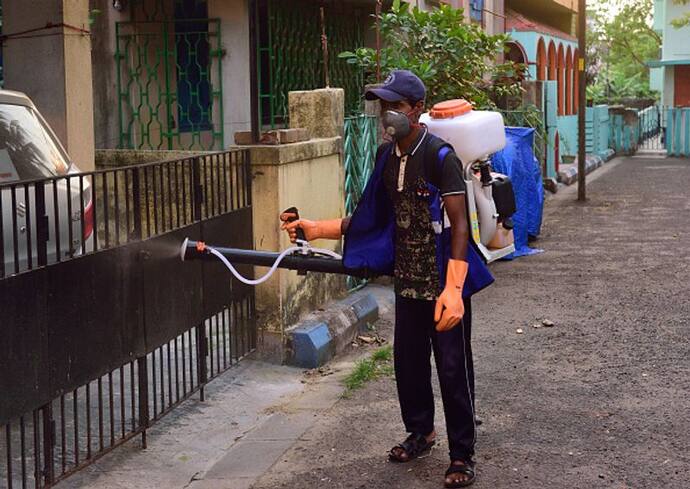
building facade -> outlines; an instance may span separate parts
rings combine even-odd
[[[21,0],[3,0],[4,31],[11,34],[46,26],[37,36],[18,36],[4,41],[7,88],[24,91],[35,100],[83,169],[93,168],[93,149],[200,150],[222,149],[234,144],[234,132],[250,130],[253,108],[262,127],[274,127],[286,124],[288,91],[325,87],[327,72],[331,86],[345,88],[347,112],[359,112],[364,81],[361,72],[336,56],[339,52],[363,45],[373,46],[375,39],[372,26],[377,0],[349,0],[320,2],[313,0],[46,0],[28,3]],[[445,4],[464,9],[467,21],[479,23],[492,35],[506,31],[504,0],[411,0],[414,5],[426,10]],[[325,70],[321,40],[322,29],[327,33],[329,55]],[[23,69],[30,58],[33,70]],[[382,1],[385,10],[391,0]],[[95,137],[85,137],[85,130]]]
[[[672,0],[656,0],[654,6],[654,29],[662,38],[662,43],[660,60],[650,62],[650,87],[661,93],[660,100],[661,105],[669,107],[690,107],[690,42],[690,24],[680,28],[673,27],[672,20],[681,18],[690,11],[690,4],[677,4]]]
[[[505,32],[506,20],[504,9],[505,0],[410,0],[409,3],[422,9],[428,9],[436,7],[443,4],[451,6],[455,8],[462,8],[467,21],[481,23],[485,31],[489,34],[499,34]]]
[[[512,39],[508,55],[512,60],[528,65],[528,79],[537,81],[536,104],[543,112],[547,140],[546,147],[546,177],[555,177],[558,173],[561,156],[572,156],[577,154],[578,73],[576,69],[576,61],[579,55],[577,41],[574,35],[576,26],[577,0],[506,0],[506,32]]]
[[[128,0],[120,10],[113,9],[111,0],[91,0],[92,7],[101,12],[95,19],[92,31],[94,76],[96,148],[107,148],[163,150],[177,149],[204,150],[221,149],[234,143],[234,132],[250,130],[253,100],[257,105],[258,117],[263,126],[275,127],[286,124],[288,91],[322,88],[326,83],[321,35],[323,27],[329,39],[328,75],[331,86],[345,87],[348,107],[353,111],[359,102],[364,80],[357,69],[337,57],[338,52],[360,46],[370,24],[375,2],[357,0],[325,4],[322,21],[319,1],[301,0]]]

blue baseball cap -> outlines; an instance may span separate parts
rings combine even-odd
[[[420,78],[410,71],[406,70],[394,70],[389,75],[381,87],[368,89],[365,94],[365,98],[370,101],[380,99],[389,102],[397,102],[403,100],[415,102],[425,99],[426,93],[426,88]]]

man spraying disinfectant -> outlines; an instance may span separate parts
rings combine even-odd
[[[470,239],[462,165],[452,148],[418,122],[424,108],[426,89],[421,80],[410,71],[398,70],[392,73],[381,87],[368,90],[365,95],[367,100],[380,100],[382,124],[393,140],[378,147],[375,168],[355,212],[350,217],[325,221],[295,220],[293,214],[285,213],[280,216],[292,242],[297,240],[298,228],[303,231],[307,240],[345,238],[343,263],[347,267],[394,275],[396,302],[394,360],[398,394],[402,418],[409,437],[391,449],[388,456],[392,462],[405,463],[427,453],[435,443],[434,410],[430,357],[433,349],[442,395],[450,453],[450,465],[446,472],[444,484],[448,488],[466,487],[475,481],[474,451],[476,436],[474,405],[474,376],[471,343],[471,295],[492,283],[493,279]]]

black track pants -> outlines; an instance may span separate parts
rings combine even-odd
[[[476,436],[476,428],[474,422],[474,376],[471,347],[471,306],[469,298],[465,300],[465,314],[462,322],[449,331],[440,333],[435,330],[434,313],[435,301],[411,299],[397,295],[396,302],[394,357],[397,386],[403,421],[408,432],[428,435],[434,428],[434,402],[431,379],[431,352],[433,348],[443,401],[451,460],[462,459],[473,456]]]

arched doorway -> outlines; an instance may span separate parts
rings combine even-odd
[[[560,137],[558,132],[557,130],[555,136],[554,149],[554,153],[555,157],[554,166],[556,174],[557,176],[559,172],[560,156]]]
[[[565,115],[565,59],[563,44],[559,44],[558,51],[557,81],[558,101],[558,115]]]
[[[537,57],[536,61],[537,65],[537,80],[547,80],[547,56],[545,44],[543,38],[540,37],[538,42],[537,49]]]
[[[527,57],[523,48],[517,41],[511,41],[506,43],[508,50],[506,54],[506,59],[513,62],[518,63],[527,64]]]
[[[573,63],[574,67],[573,80],[573,114],[577,114],[579,109],[579,71],[578,67],[579,61],[579,52],[577,48],[573,51]]]
[[[548,80],[557,80],[557,56],[556,49],[555,45],[553,41],[550,41],[548,49]]]
[[[506,44],[508,50],[506,54],[506,60],[518,64],[522,65],[522,70],[524,70],[528,65],[528,59],[526,53],[524,49],[520,43],[515,41],[511,41]],[[519,81],[523,80],[525,76],[523,71],[520,71],[515,78]]]
[[[566,53],[565,90],[565,114],[568,115],[573,114],[573,61],[571,47],[569,46]]]

